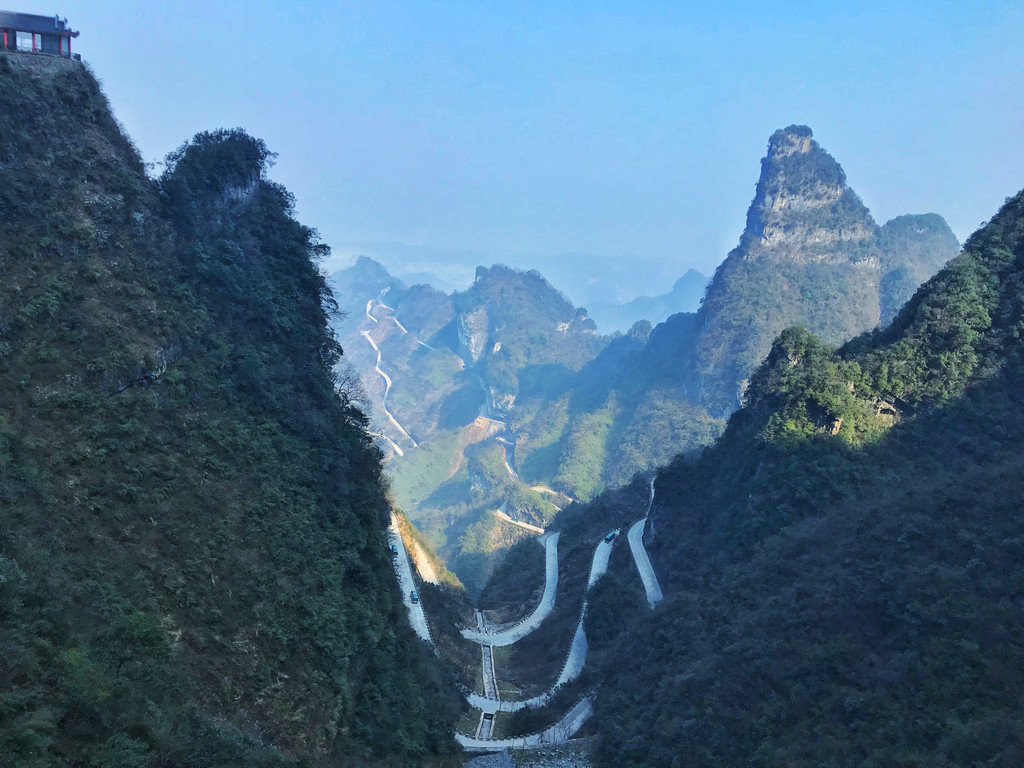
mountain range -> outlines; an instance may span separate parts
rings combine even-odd
[[[588,682],[602,686],[595,705],[596,730],[602,734],[602,765],[678,766],[680,744],[686,744],[686,765],[1018,765],[1024,757],[1024,715],[1019,696],[1024,579],[1021,452],[1024,429],[1019,389],[1024,363],[1020,339],[1024,312],[1024,193],[1020,193],[966,243],[963,252],[918,291],[889,326],[856,337],[836,349],[802,329],[785,330],[750,380],[745,406],[733,415],[721,440],[698,456],[679,457],[658,472],[648,526],[648,548],[668,597],[652,612],[641,596],[623,602],[622,593],[637,592],[634,575],[622,570],[603,584],[587,623],[596,662]]]
[[[495,511],[502,510],[518,521],[543,527],[568,499],[585,500],[669,461],[676,453],[711,444],[741,401],[750,376],[782,329],[799,323],[834,344],[886,322],[922,281],[957,252],[958,241],[938,214],[898,217],[880,228],[847,183],[840,165],[820,147],[805,126],[790,126],[771,135],[740,242],[717,270],[697,311],[677,313],[656,325],[638,320],[627,332],[603,337],[585,309],[578,308],[539,274],[498,266],[480,269],[468,290],[446,295],[427,286],[407,286],[365,257],[330,279],[348,317],[335,326],[368,395],[366,403],[393,454],[389,468],[396,499],[468,586],[479,589],[500,550],[523,534]],[[692,292],[703,278],[692,270],[677,282],[673,294]],[[388,387],[388,415],[380,407]]]
[[[22,766],[455,766],[464,759],[452,733],[535,734],[577,712],[595,766],[1016,766],[1024,762],[1024,518],[1021,513],[1024,425],[1024,191],[1014,196],[960,248],[940,215],[905,215],[879,226],[806,126],[790,126],[771,135],[742,236],[708,284],[700,307],[609,334],[538,272],[481,265],[468,289],[451,293],[398,279],[365,257],[328,280],[316,267],[329,249],[296,216],[292,195],[268,178],[271,150],[240,129],[200,132],[170,155],[162,175],[151,178],[88,69],[77,61],[0,51],[0,763]],[[681,266],[676,299],[700,280]]]

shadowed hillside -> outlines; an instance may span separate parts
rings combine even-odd
[[[615,613],[595,608],[587,629],[596,650],[592,681],[604,681],[595,710],[603,763],[624,766],[728,765],[1015,766],[1024,758],[1020,692],[1024,632],[1024,527],[1020,446],[1024,435],[1019,382],[1024,374],[1024,198],[1021,192],[967,242],[963,252],[915,294],[889,328],[858,337],[836,351],[802,329],[785,330],[749,383],[746,406],[733,416],[723,437],[700,456],[678,459],[658,473],[649,547],[667,596],[664,606],[650,612],[640,601]]]
[[[455,748],[449,734],[460,709],[449,678],[407,626],[384,536],[387,513],[378,452],[365,432],[366,418],[337,392],[332,370],[342,351],[325,324],[333,304],[314,262],[326,250],[313,231],[295,221],[290,193],[266,179],[268,148],[239,130],[200,134],[170,156],[168,170],[158,183],[146,177],[137,153],[115,122],[93,76],[78,62],[0,54],[0,606],[0,753],[5,764],[28,766],[414,765],[450,763]]]

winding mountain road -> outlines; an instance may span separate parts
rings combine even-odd
[[[596,546],[592,560],[591,568],[587,586],[588,591],[596,582],[599,578],[607,572],[608,565],[612,547],[619,532],[617,528],[614,532],[615,536],[610,539],[606,537]]]
[[[494,670],[493,647],[488,645],[481,645],[482,653],[482,665],[483,671],[484,689],[487,699],[500,702],[500,696],[498,691],[497,682]]]
[[[464,628],[461,632],[463,637],[471,641],[494,646],[504,646],[511,645],[537,628],[551,612],[554,607],[558,580],[558,568],[557,543],[561,532],[556,532],[547,536],[544,543],[546,553],[545,562],[545,586],[540,602],[531,615],[511,628],[492,634]]]
[[[504,503],[501,508],[494,510],[494,514],[500,519],[504,521],[534,533],[544,534],[546,529],[514,519],[508,515],[504,508]]]
[[[628,538],[633,558],[643,583],[649,605],[653,608],[655,604],[663,599],[663,594],[655,572],[643,543],[643,534],[653,503],[655,490],[653,477],[650,486],[650,501],[648,506],[647,515],[632,525],[628,534]]]
[[[584,598],[579,621],[563,666],[555,683],[550,689],[539,695],[527,700],[514,701],[496,700],[490,697],[471,694],[466,698],[471,705],[480,709],[485,713],[502,712],[514,712],[525,708],[542,706],[552,699],[559,688],[578,677],[585,664],[588,646],[584,625],[588,599]],[[587,592],[607,570],[611,551],[615,538],[611,540],[604,539],[595,547],[587,587]]]
[[[468,750],[494,752],[510,749],[532,748],[563,743],[573,736],[593,713],[591,698],[586,697],[569,710],[558,723],[540,733],[522,737],[503,739],[487,739],[467,736],[457,732],[456,737],[457,742]]]
[[[385,391],[382,400],[382,409],[387,417],[394,427],[412,443],[414,447],[418,447],[418,443],[412,437],[402,426],[387,408],[387,402],[392,384],[390,377],[381,369],[380,365],[382,357],[380,348],[374,341],[368,331],[361,331],[360,333],[370,344],[376,353],[377,357],[375,367],[375,371],[385,380]]]

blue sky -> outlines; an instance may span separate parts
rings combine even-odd
[[[295,193],[301,220],[318,228],[340,262],[362,252],[397,267],[430,269],[449,279],[466,275],[473,264],[501,262],[544,269],[565,254],[592,254],[595,271],[626,271],[624,292],[661,292],[690,266],[709,274],[738,240],[768,137],[773,130],[794,123],[809,124],[880,222],[904,213],[939,212],[963,239],[1024,183],[1024,4],[1014,2],[719,2],[375,2],[144,2],[22,0],[13,10],[64,15],[81,34],[75,45],[102,81],[115,110],[147,160],[157,160],[199,130],[240,125],[280,154],[272,175]]]

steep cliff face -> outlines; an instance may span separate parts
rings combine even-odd
[[[854,252],[862,259],[871,259],[874,254],[858,252],[873,244],[877,226],[858,196],[847,186],[845,174],[839,164],[813,140],[810,129],[805,126],[791,126],[773,133],[769,140],[768,152],[761,162],[761,172],[754,198],[747,215],[747,225],[740,247],[745,247],[744,258],[752,259],[765,258],[780,262],[841,264],[849,262]]]
[[[468,364],[475,363],[477,371],[491,391],[493,400],[507,411],[520,393],[522,372],[542,366],[560,366],[566,375],[577,369],[594,356],[606,342],[595,336],[595,326],[583,309],[578,309],[535,270],[526,272],[498,265],[489,268],[479,267],[473,285],[465,291],[454,295],[460,346]]]
[[[767,354],[773,338],[787,326],[802,325],[829,343],[838,343],[891,318],[896,304],[954,254],[957,245],[941,232],[946,223],[933,213],[918,228],[899,221],[881,231],[856,193],[847,185],[845,173],[835,159],[820,147],[806,126],[791,126],[772,134],[739,245],[729,254],[712,279],[700,312],[700,330],[684,373],[691,398],[717,416],[725,416],[739,406],[751,372]]]
[[[460,312],[456,317],[456,323],[459,345],[458,352],[470,363],[477,363],[485,353],[489,336],[489,323],[486,307],[480,306],[464,312]]]

